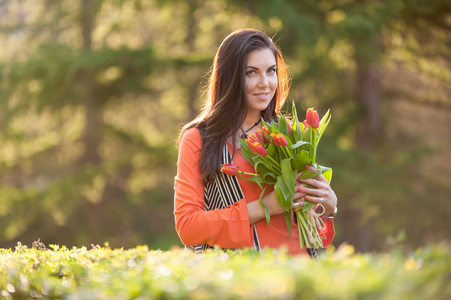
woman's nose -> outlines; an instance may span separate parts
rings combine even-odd
[[[269,85],[267,76],[266,75],[262,75],[260,78],[258,85],[260,87],[267,87]]]

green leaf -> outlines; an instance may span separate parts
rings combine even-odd
[[[317,204],[312,202],[311,202],[307,200],[304,203],[304,205],[302,209],[303,212],[306,212],[311,209]]]
[[[332,177],[332,168],[327,167],[323,166],[319,166],[320,169],[322,174],[327,180],[329,183],[330,184]]]
[[[295,124],[293,124],[293,143],[302,140],[302,129],[300,123],[299,123],[295,121]]]
[[[317,142],[316,140],[317,146],[323,134],[329,123],[331,119],[331,115],[330,117],[329,112],[331,110],[328,110],[326,114],[323,117],[320,123],[320,125],[318,129],[317,138]]]
[[[242,146],[241,147],[241,152],[244,158],[248,161],[253,164],[253,158],[258,155],[252,153],[252,152],[246,142],[244,142],[244,140],[240,138],[237,139],[241,142]]]
[[[268,156],[272,156],[270,157],[274,158],[274,155],[276,151],[275,147],[276,148],[277,147],[273,144],[269,144],[267,151],[268,149]]]
[[[270,167],[266,161],[262,160],[259,161],[255,163],[255,168],[257,168],[258,172],[264,179],[266,183],[270,184],[274,184],[276,180],[277,176],[271,168],[270,170]]]
[[[268,164],[261,156],[257,155],[252,158],[255,170],[256,169],[259,169],[257,168],[262,167],[262,170],[265,171],[269,171],[271,170],[271,166],[268,165]],[[265,174],[262,172],[260,172],[261,175]]]
[[[277,176],[277,181],[275,185],[276,195],[278,199],[280,204],[285,210],[289,210],[291,207],[293,199],[293,195],[288,189],[283,180],[282,176]]]
[[[267,208],[262,201],[263,196],[268,186],[268,184],[262,191],[259,198],[259,202],[261,206],[262,206],[264,210],[265,218],[267,222],[268,226],[270,223],[270,216],[269,212]]]
[[[279,183],[279,179],[282,176],[279,176],[274,186],[274,190],[276,194],[277,200],[278,198],[279,204],[283,207],[285,207],[285,198],[283,194],[282,190],[280,186],[280,184],[283,184],[283,180],[280,181],[282,183]]]
[[[262,183],[266,183],[266,182],[262,176],[260,174],[258,175],[253,176],[249,177],[243,177],[240,173],[240,177],[245,180],[257,183],[261,189],[263,189],[262,184]]]
[[[318,128],[318,132],[320,132],[324,131],[325,128],[324,127],[327,119],[328,119],[330,112],[330,108],[322,118],[320,121]]]
[[[296,179],[296,176],[297,172],[295,172],[293,177],[293,171],[291,165],[291,158],[287,158],[281,161],[281,167],[282,177],[285,184],[291,195],[294,195],[294,191]]]
[[[277,122],[276,124],[275,120],[271,120],[270,128],[273,129],[269,132],[278,132],[277,126]]]
[[[292,169],[295,170],[299,171],[300,170],[301,170],[303,166],[300,164],[299,163],[297,160],[298,159],[291,159],[290,161]]]
[[[266,183],[270,185],[274,185],[277,181],[277,175],[273,173],[268,173],[264,179]]]
[[[277,175],[273,172],[269,172],[267,173],[263,176],[262,174],[262,176],[267,184],[274,184],[277,180]]]
[[[296,159],[299,164],[300,165],[302,166],[302,170],[304,170],[306,165],[310,164],[311,162],[311,160],[309,152],[303,150],[297,154]],[[301,170],[300,168],[299,170]]]
[[[285,117],[284,116],[280,116],[282,117],[279,117],[279,124],[278,129],[280,132],[281,133],[285,135],[285,136],[289,136],[287,122]]]
[[[290,148],[295,149],[300,147],[304,145],[308,145],[311,149],[312,145],[308,142],[304,141],[300,140],[302,141],[298,141],[294,144],[290,146]]]
[[[293,102],[292,100],[292,110],[293,120],[297,122],[298,124],[299,122],[299,120],[296,107],[295,104],[294,100]]]
[[[314,178],[320,174],[320,172],[314,172],[310,170],[306,170],[303,172],[302,173],[300,177],[302,179],[309,179]]]
[[[296,121],[295,122],[293,130],[293,136],[294,140],[293,142],[297,141],[301,141],[302,139],[302,129],[300,125],[301,124]]]

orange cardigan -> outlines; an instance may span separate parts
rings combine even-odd
[[[201,140],[200,131],[196,128],[190,128],[184,135],[180,144],[179,155],[177,164],[178,172],[175,178],[175,187],[174,212],[177,232],[184,245],[208,244],[212,246],[216,245],[222,248],[248,248],[253,246],[253,236],[252,227],[249,223],[249,218],[247,208],[247,202],[258,201],[261,191],[257,184],[238,178],[245,198],[223,209],[218,209],[210,211],[205,211],[204,202],[204,185],[200,180],[201,176],[198,167],[198,161],[200,156]],[[291,237],[283,214],[271,216],[269,226],[264,218],[255,224],[261,248],[286,248],[289,254],[307,254],[306,249],[301,249],[299,245],[299,238],[296,226],[293,222]],[[253,166],[242,155],[238,149],[233,158],[233,163],[239,166],[241,171],[254,172]],[[332,221],[326,221],[325,228],[320,232],[324,234],[323,246],[327,247],[331,244],[335,233]],[[266,193],[272,192],[272,187],[268,187]],[[233,149],[228,143],[229,151]]]

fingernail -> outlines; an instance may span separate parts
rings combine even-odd
[[[301,192],[303,189],[304,188],[299,188],[299,192]]]

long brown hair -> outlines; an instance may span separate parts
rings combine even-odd
[[[261,113],[265,122],[276,118],[288,95],[291,79],[280,50],[268,36],[262,32],[252,29],[242,29],[232,33],[224,39],[217,52],[210,73],[208,88],[204,105],[199,115],[192,121],[184,126],[181,131],[178,140],[178,146],[186,130],[195,126],[201,131],[202,143],[199,165],[199,169],[203,181],[209,181],[215,178],[221,168],[221,152],[228,137],[234,135],[241,127],[246,117],[248,104],[245,94],[245,67],[250,53],[256,50],[269,49],[273,51],[277,65],[278,86],[274,96],[267,108]],[[234,146],[237,138],[233,137]]]

